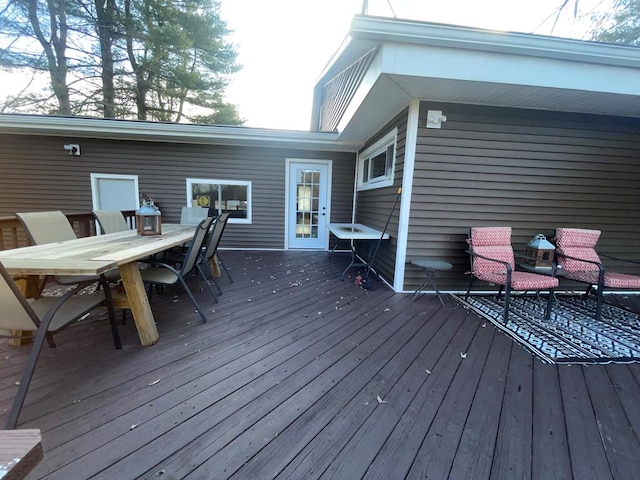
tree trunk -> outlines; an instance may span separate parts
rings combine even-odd
[[[29,20],[37,38],[45,53],[51,80],[51,86],[59,106],[57,113],[61,115],[72,115],[71,108],[69,90],[67,83],[67,70],[66,47],[68,27],[66,20],[66,1],[48,0],[47,5],[49,13],[51,30],[50,39],[46,38],[41,28],[38,16],[37,0],[28,0],[28,7]]]
[[[103,98],[103,114],[104,118],[115,118],[116,114],[115,99],[114,76],[114,65],[113,50],[115,19],[116,4],[114,0],[95,0],[94,4],[97,18],[97,30],[101,55],[101,74]]]

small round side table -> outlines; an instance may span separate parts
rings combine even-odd
[[[421,295],[421,291],[429,284],[433,287],[442,305],[444,306],[444,302],[442,298],[435,282],[435,277],[438,272],[450,270],[453,265],[445,261],[422,258],[411,260],[411,264],[421,269],[425,272],[426,278],[422,284],[417,288],[412,297],[412,301],[415,301]]]

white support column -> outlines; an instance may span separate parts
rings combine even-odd
[[[400,208],[395,271],[393,286],[394,291],[399,292],[404,291],[404,277],[405,273],[411,200],[417,139],[419,114],[420,99],[413,99],[409,106],[406,134],[403,172],[402,189]]]

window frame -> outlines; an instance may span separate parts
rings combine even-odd
[[[392,186],[394,182],[397,141],[397,128],[395,128],[359,154],[358,158],[357,183],[357,191],[367,190]],[[374,169],[374,164],[371,160],[384,153],[386,154],[385,174],[370,178],[370,176]],[[388,165],[389,158],[388,157],[389,147],[392,147],[391,161],[391,165]]]
[[[187,207],[193,207],[192,201],[193,195],[193,184],[204,184],[221,186],[224,185],[245,186],[247,190],[247,218],[237,218],[230,215],[228,221],[229,223],[244,224],[252,224],[252,181],[234,180],[208,179],[198,178],[186,178],[186,189]],[[218,192],[223,191],[219,187]],[[213,205],[215,205],[215,200],[214,198]],[[219,209],[218,211],[219,215],[221,213]]]

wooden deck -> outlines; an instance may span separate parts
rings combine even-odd
[[[321,253],[265,252],[224,252],[225,263],[231,268],[235,283],[220,280],[224,293],[216,305],[200,290],[196,296],[205,303],[210,322],[202,324],[180,288],[151,298],[161,338],[157,345],[140,347],[130,319],[121,329],[124,347],[120,352],[113,349],[107,322],[100,318],[72,327],[57,337],[57,350],[45,346],[20,419],[20,428],[40,428],[43,434],[44,459],[28,478],[171,479],[403,479],[637,479],[640,471],[640,365],[556,366],[543,364],[494,328],[449,299],[444,309],[433,295],[412,303],[409,295],[394,294],[379,282],[368,292],[338,278],[348,259],[342,255]],[[6,416],[29,347],[11,347],[1,344],[0,403]]]

